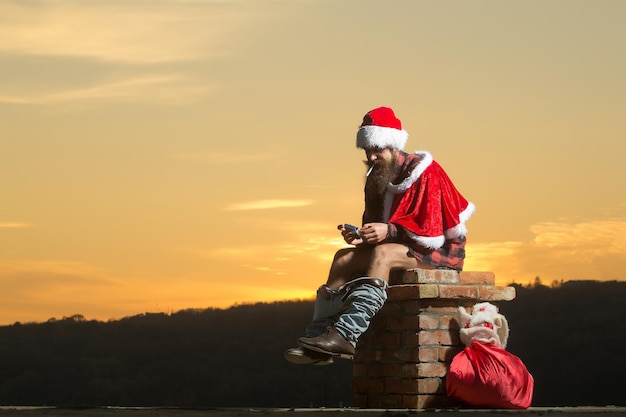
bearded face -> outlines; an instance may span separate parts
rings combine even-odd
[[[397,152],[389,152],[387,157],[380,157],[373,160],[368,158],[365,162],[366,165],[371,171],[366,179],[366,193],[373,195],[384,195],[387,186],[395,177],[397,169]]]
[[[397,173],[397,152],[389,149],[385,149],[374,153],[370,151],[366,151],[368,159],[365,162],[366,166],[371,170],[366,178],[365,191],[365,216],[367,221],[371,222],[383,220],[383,214],[385,194],[387,185],[394,180]]]

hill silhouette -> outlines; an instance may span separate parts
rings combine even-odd
[[[283,351],[294,344],[311,318],[313,302],[295,301],[233,306],[228,309],[185,310],[170,314],[144,314],[108,322],[86,320],[79,315],[41,323],[14,324],[0,327],[0,405],[97,406],[243,407],[339,407],[351,405],[352,362],[339,360],[331,366],[296,366],[283,361]],[[527,287],[516,285],[517,299],[499,304],[501,311],[508,319],[511,331],[508,350],[522,359],[535,378],[534,406],[626,405],[626,384],[622,376],[626,368],[626,357],[623,352],[626,311],[626,282],[573,281],[548,287],[539,282]]]

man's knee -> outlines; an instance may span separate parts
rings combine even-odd
[[[335,258],[339,258],[350,254],[353,252],[354,252],[354,248],[340,248],[335,254]]]
[[[375,246],[372,252],[372,260],[374,263],[383,264],[393,267],[406,265],[410,256],[408,247],[404,245],[396,243],[386,244],[383,243]]]
[[[408,251],[408,247],[404,245],[396,243],[381,243],[383,244],[376,245],[373,249],[373,256],[389,257],[392,256],[396,257],[401,254],[406,256],[406,254]]]
[[[354,252],[354,248],[342,248],[336,252],[334,256],[333,263],[337,263],[341,264],[343,263],[347,263],[351,257],[353,252]]]

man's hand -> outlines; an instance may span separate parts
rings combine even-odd
[[[344,224],[337,225],[337,229],[340,230],[345,242],[349,244],[356,245],[362,244],[363,240],[352,231],[346,228],[345,228]],[[361,233],[359,228],[359,235]]]
[[[388,228],[387,223],[367,223],[359,230],[359,234],[364,243],[373,244],[377,244],[383,242],[387,238]]]

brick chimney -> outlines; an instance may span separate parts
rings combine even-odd
[[[490,272],[458,272],[450,270],[435,270],[413,269],[391,276],[387,302],[373,319],[368,330],[359,340],[354,360],[353,377],[353,406],[361,408],[405,408],[414,409],[458,407],[459,405],[445,395],[445,378],[453,357],[464,348],[459,337],[459,326],[456,318],[459,305],[468,309],[478,302],[488,301],[497,305],[497,301],[509,301],[515,299],[515,287],[495,287],[495,275]]]

